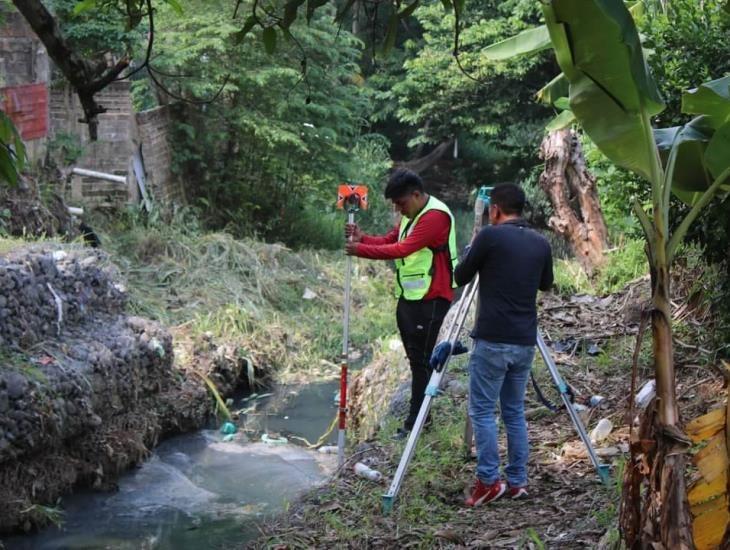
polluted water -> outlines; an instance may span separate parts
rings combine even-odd
[[[60,527],[50,527],[30,535],[11,537],[3,540],[6,550],[137,549],[144,548],[186,550],[239,547],[260,534],[256,525],[267,517],[282,511],[286,505],[307,490],[326,481],[336,468],[336,456],[311,450],[293,444],[271,445],[261,442],[259,432],[249,439],[242,429],[234,434],[224,434],[216,428],[170,438],[159,445],[148,460],[119,479],[117,491],[111,492],[83,491],[62,499],[63,516]],[[330,399],[337,383],[312,383],[296,388],[281,386],[259,408],[255,423],[261,423],[260,429],[275,434],[295,434],[315,439],[325,431],[335,413]]]

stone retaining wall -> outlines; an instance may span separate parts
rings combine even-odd
[[[70,246],[62,250],[37,247],[13,253],[0,260],[0,473],[0,532],[42,524],[45,518],[35,503],[52,504],[61,494],[77,484],[102,486],[123,470],[145,458],[149,450],[164,433],[199,427],[210,411],[210,402],[200,381],[189,381],[173,372],[172,337],[159,323],[124,314],[127,296],[113,266],[104,254]]]

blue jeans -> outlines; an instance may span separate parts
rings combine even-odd
[[[496,402],[500,399],[501,415],[506,429],[508,444],[508,464],[504,472],[511,487],[527,486],[527,467],[529,448],[524,410],[524,400],[527,382],[535,351],[534,346],[493,343],[477,339],[469,361],[470,383],[469,412],[473,427],[477,450],[477,476],[484,484],[491,484],[500,479],[500,461],[498,445],[498,429],[495,419]]]

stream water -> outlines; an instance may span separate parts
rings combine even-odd
[[[257,522],[277,512],[307,489],[324,481],[336,465],[336,456],[322,454],[294,444],[291,435],[307,438],[313,442],[327,429],[336,411],[334,400],[337,382],[323,382],[300,386],[280,386],[271,394],[262,397],[254,395],[238,399],[231,409],[242,411],[239,432],[228,442],[218,430],[205,430],[168,439],[157,447],[149,460],[120,479],[116,493],[80,492],[62,499],[64,514],[62,527],[51,527],[32,535],[14,537],[4,540],[7,550],[116,549],[159,549],[192,550],[239,547],[258,534]],[[262,432],[273,438],[288,437],[290,443],[273,445],[260,442]],[[334,432],[327,442],[337,439]]]

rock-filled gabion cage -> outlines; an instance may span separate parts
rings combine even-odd
[[[203,389],[186,387],[186,382],[172,375],[172,340],[168,331],[158,323],[124,314],[127,295],[114,267],[104,253],[77,247],[32,247],[0,257],[0,503],[0,532],[43,523],[33,502],[50,502],[79,481],[92,485],[140,460],[172,420],[163,417],[175,409],[171,402],[187,390],[191,406],[206,402]],[[188,411],[198,425],[205,414],[205,404],[197,411]]]

